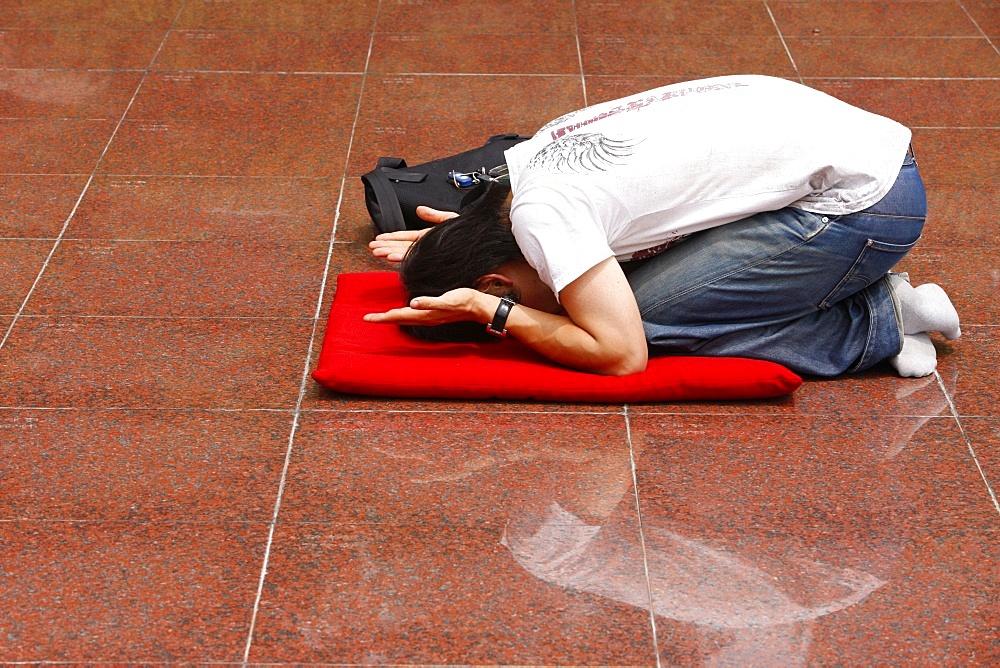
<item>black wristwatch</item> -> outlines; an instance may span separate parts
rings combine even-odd
[[[512,307],[517,303],[507,295],[500,298],[500,302],[494,316],[492,322],[486,325],[486,331],[490,334],[502,338],[508,334],[505,326]]]

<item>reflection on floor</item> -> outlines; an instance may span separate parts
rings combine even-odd
[[[987,0],[852,1],[518,0],[458,4],[436,0],[18,0],[0,5],[0,349],[0,599],[1,661],[677,665],[988,665],[1000,663],[1000,524],[997,383],[1000,268],[994,230],[1000,119],[1000,12]],[[923,239],[903,263],[915,282],[945,285],[964,319],[960,341],[937,339],[939,372],[923,379],[900,379],[886,369],[806,385],[781,400],[620,405],[390,400],[332,394],[310,381],[338,273],[386,269],[365,251],[372,234],[359,179],[384,154],[420,161],[464,150],[499,132],[529,133],[568,110],[670,82],[741,71],[789,77],[910,125],[932,208]]]

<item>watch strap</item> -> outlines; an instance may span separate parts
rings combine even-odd
[[[502,338],[507,335],[506,322],[511,311],[516,302],[508,296],[501,297],[492,322],[486,325],[486,331],[490,334]]]

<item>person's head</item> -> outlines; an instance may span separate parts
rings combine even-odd
[[[504,265],[524,259],[512,232],[509,217],[508,188],[491,183],[483,196],[474,207],[458,216],[434,226],[410,247],[402,262],[399,274],[409,299],[420,296],[439,296],[451,290],[464,287],[480,290],[499,296],[507,295],[516,301],[521,300],[518,292],[510,286],[502,286],[498,283],[484,284]],[[437,326],[403,326],[404,331],[420,339],[432,341],[466,341],[489,338],[481,324],[470,322],[459,322]]]

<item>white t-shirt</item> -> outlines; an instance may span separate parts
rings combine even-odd
[[[895,182],[912,133],[895,121],[861,110],[806,86],[773,77],[742,75],[675,84],[577,111],[550,122],[532,138],[506,151],[513,194],[511,218],[514,236],[528,261],[556,294],[589,269],[611,256],[626,261],[652,255],[688,234],[789,205],[830,216],[851,213],[870,207],[885,195]]]

